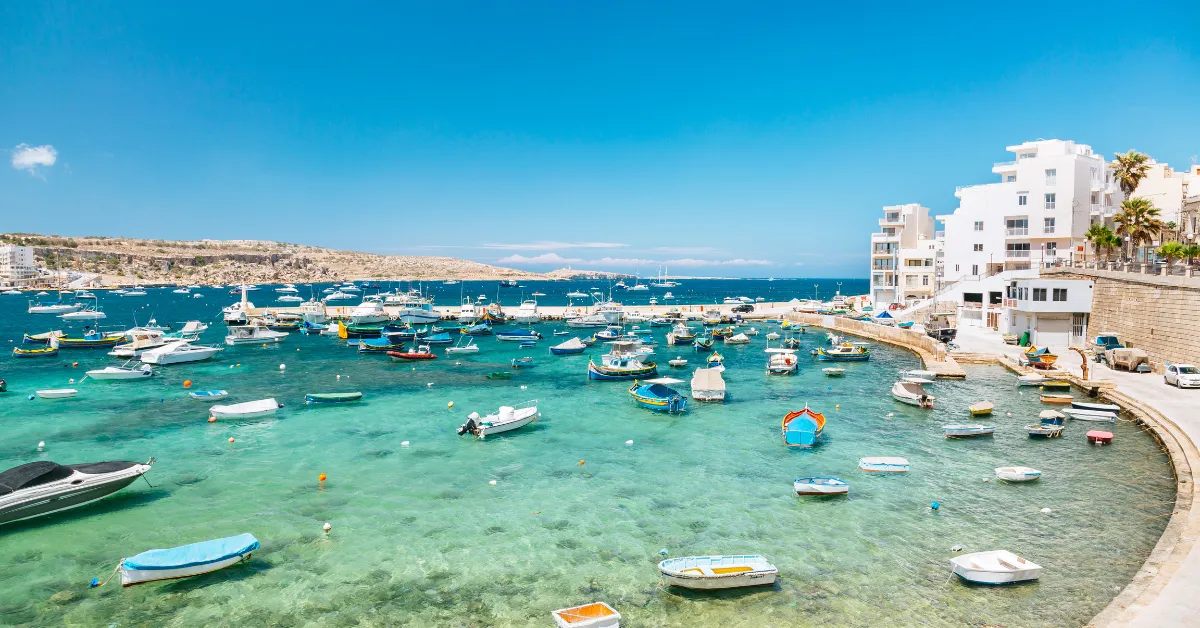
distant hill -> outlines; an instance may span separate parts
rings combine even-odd
[[[39,265],[52,269],[66,269],[102,275],[104,284],[163,283],[305,283],[363,279],[394,280],[426,280],[559,279],[565,277],[496,266],[450,257],[428,256],[383,255],[278,242],[251,240],[219,240],[173,241],[91,236],[71,237],[18,233],[0,234],[0,244],[10,243],[33,247]]]

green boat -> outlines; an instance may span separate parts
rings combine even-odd
[[[511,373],[507,372],[493,372],[486,375],[486,379],[511,379]]]
[[[362,392],[348,392],[346,393],[311,393],[305,395],[305,404],[320,403],[338,403],[356,401],[362,398]]]

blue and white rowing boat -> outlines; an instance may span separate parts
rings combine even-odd
[[[643,382],[635,381],[628,391],[631,396],[638,405],[655,411],[673,413],[679,413],[686,411],[686,398],[676,391],[665,384],[683,383],[681,380],[669,378],[655,378]]]
[[[246,533],[236,536],[196,543],[168,549],[153,549],[122,560],[120,565],[122,587],[154,581],[189,577],[215,571],[249,559],[252,552],[260,548],[259,541],[251,534]]]
[[[189,393],[189,396],[194,399],[205,400],[217,400],[226,398],[229,393],[225,390],[206,390],[202,391],[194,391]]]
[[[869,472],[898,473],[908,472],[910,468],[909,462],[905,458],[899,457],[865,457],[860,459],[858,466],[862,470]]]
[[[811,477],[797,478],[794,482],[794,489],[797,494],[803,496],[815,496],[848,494],[849,483],[836,477],[822,476],[813,476]]]

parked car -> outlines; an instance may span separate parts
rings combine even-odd
[[[1164,375],[1164,382],[1169,385],[1173,385],[1180,388],[1200,388],[1200,368],[1190,364],[1167,364]]]
[[[750,304],[743,304],[735,306],[731,309],[731,312],[736,313],[749,313],[754,312],[754,306]]]

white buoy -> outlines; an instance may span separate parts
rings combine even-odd
[[[427,389],[428,389],[432,388],[433,384],[434,383],[430,382],[428,383],[427,384]]]
[[[38,445],[37,443],[37,448],[39,451],[44,449],[45,447],[45,442],[43,441],[39,441]]]
[[[522,390],[526,390],[527,388],[527,386],[525,385],[521,385],[520,388]]]
[[[886,416],[890,418],[890,417],[894,417],[894,413],[888,413]]]
[[[74,378],[70,378],[69,381],[70,384],[74,384],[75,383],[75,379]]]
[[[286,365],[284,364],[280,364],[279,366],[279,370],[282,371],[286,370]]]
[[[408,447],[410,443],[409,441],[403,441],[401,444],[402,447]]]
[[[340,375],[336,375],[336,380],[339,381],[340,381],[342,376],[339,374]]]
[[[628,446],[632,446],[634,443],[634,441],[632,440],[628,440],[624,442]]]
[[[331,531],[332,527],[330,523],[329,522],[325,522],[322,528],[325,533],[329,533]]]
[[[497,485],[497,481],[495,480],[490,480],[488,484],[494,486]]]
[[[1040,512],[1044,514],[1048,514],[1052,512],[1050,508],[1046,507],[1045,507],[1040,510]]]

